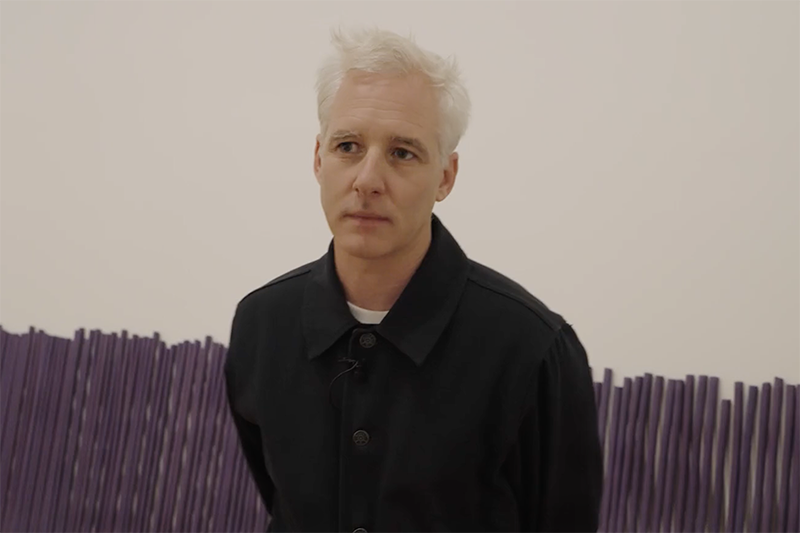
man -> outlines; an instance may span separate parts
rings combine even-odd
[[[319,70],[318,93],[320,128],[314,155],[314,171],[321,190],[321,203],[334,238],[325,256],[282,276],[246,296],[237,306],[225,368],[228,398],[245,457],[271,518],[270,531],[591,531],[597,527],[603,473],[592,384],[586,354],[572,327],[519,285],[491,269],[469,260],[432,210],[451,193],[458,170],[457,144],[467,125],[469,102],[455,65],[390,32],[375,30],[333,35],[337,53]]]

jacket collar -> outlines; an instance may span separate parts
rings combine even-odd
[[[418,366],[422,365],[455,312],[466,282],[469,266],[468,259],[458,244],[436,215],[432,215],[432,237],[430,246],[423,260],[396,302],[382,322],[375,328],[378,333],[411,359]],[[335,269],[333,245],[331,240],[328,252],[313,265],[304,295],[302,323],[309,359],[319,357],[343,335],[359,324],[348,308],[343,288]]]

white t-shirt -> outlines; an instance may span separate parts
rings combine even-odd
[[[364,309],[354,305],[349,302],[347,303],[354,317],[362,324],[379,324],[385,317],[389,311],[376,311]]]

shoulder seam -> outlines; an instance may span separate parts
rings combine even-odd
[[[299,268],[293,271],[288,272],[251,291],[241,298],[240,302],[245,300],[259,292],[263,291],[270,287],[277,285],[281,283],[309,273],[312,270],[314,262]]]
[[[559,323],[547,318],[541,313],[527,302],[510,292],[499,289],[477,279],[473,275],[469,275],[468,280],[484,289],[488,290],[494,293],[507,298],[520,304],[530,311],[551,328],[555,333],[559,330],[561,326]]]
[[[293,272],[289,272],[283,275],[278,277],[264,285],[264,288],[272,286],[306,274],[312,270],[314,262],[313,263],[300,267]]]

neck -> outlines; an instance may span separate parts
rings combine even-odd
[[[407,248],[385,257],[366,259],[349,255],[339,250],[334,239],[334,257],[337,274],[342,284],[347,300],[358,307],[376,311],[388,311],[394,305],[426,255],[431,242],[430,224],[426,229]]]

